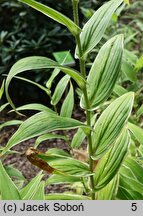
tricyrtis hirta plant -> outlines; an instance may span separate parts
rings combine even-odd
[[[63,59],[61,64],[46,57],[34,56],[24,58],[15,63],[11,69],[6,79],[5,90],[8,101],[14,110],[19,113],[23,110],[30,109],[37,110],[37,114],[33,115],[22,123],[18,129],[12,136],[5,147],[1,152],[2,158],[11,148],[20,143],[33,137],[37,137],[35,144],[32,148],[28,148],[26,153],[27,157],[32,164],[38,166],[42,171],[25,187],[21,189],[17,188],[8,175],[1,162],[0,164],[1,192],[2,199],[104,199],[143,199],[143,179],[138,175],[137,170],[143,171],[141,165],[132,158],[130,152],[130,129],[133,124],[128,122],[133,106],[134,96],[134,92],[128,92],[117,98],[112,97],[112,92],[119,77],[121,72],[122,58],[124,50],[124,36],[121,34],[109,39],[100,49],[88,73],[86,67],[87,58],[90,53],[100,41],[103,37],[112,17],[115,12],[124,2],[123,0],[111,0],[99,8],[81,29],[79,23],[78,8],[79,0],[72,0],[74,21],[49,7],[33,0],[20,0],[23,2],[63,25],[67,27],[75,39],[75,57],[79,62],[79,71],[76,70],[64,64],[69,53]],[[18,78],[30,82],[45,91],[51,102],[53,109],[40,104],[27,104],[16,109],[9,95],[9,86],[13,78]],[[45,86],[33,82],[17,75],[26,71],[30,72],[37,69],[40,73],[42,69],[54,69],[51,76]],[[78,186],[83,189],[76,195],[71,193],[59,194],[44,194],[44,187],[50,184],[60,184],[66,183]],[[41,142],[52,138],[59,138],[64,140],[70,150],[69,153],[59,148],[49,149],[46,153],[42,152],[37,149]],[[74,106],[74,89],[78,89],[80,99],[79,103],[81,107],[85,112],[86,120],[82,122],[71,117]],[[54,93],[50,90],[55,77],[60,73],[64,74],[57,84]],[[72,140],[67,134],[67,130],[76,128],[77,130]],[[51,174],[46,182],[41,181],[43,174],[43,170]],[[83,150],[81,146],[85,138],[87,141],[87,148]],[[60,109],[58,103],[63,97],[65,91],[67,92]],[[104,105],[105,109],[99,115],[98,111],[99,107]],[[51,132],[59,130],[64,130],[64,135]],[[138,186],[132,188],[133,182],[137,182]],[[129,179],[126,183],[126,172],[128,172]],[[5,191],[5,188],[10,188],[10,191]],[[76,153],[79,157],[74,157]]]

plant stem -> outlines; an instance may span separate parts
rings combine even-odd
[[[88,98],[87,93],[87,89],[86,88],[84,89],[83,90],[84,97],[85,103],[86,118],[87,124],[90,128],[91,126],[91,112],[89,110],[90,107]],[[88,145],[89,159],[89,165],[91,173],[93,173],[93,161],[91,157],[91,156],[93,153],[92,147],[92,143],[91,130],[90,132],[87,136]],[[95,194],[94,185],[94,181],[93,176],[90,176],[90,180],[91,190],[92,188],[91,196],[92,200],[95,200]],[[84,61],[80,58],[79,57],[80,65],[80,70],[82,74],[85,77],[83,78],[87,78],[85,76],[86,73],[85,72],[85,61]]]
[[[79,22],[78,9],[79,0],[72,0],[73,12],[74,22],[77,23],[75,24],[79,26]]]
[[[80,71],[83,77],[86,79],[86,72],[85,61],[82,57],[83,53],[82,54],[82,49],[81,44],[80,37],[78,34],[75,39],[76,39],[76,43],[78,48],[79,55]],[[89,99],[88,98],[86,86],[83,90],[83,92],[85,103],[86,118],[87,124],[90,128],[91,126],[91,112],[89,111],[90,107]],[[91,130],[90,132],[87,136],[88,147],[89,159],[89,165],[91,173],[93,173],[93,161],[91,157],[91,156],[93,153],[92,147],[92,143]],[[72,0],[73,6],[73,10],[74,22],[79,26],[78,6],[78,0]],[[93,200],[95,200],[95,194],[94,181],[93,176],[90,176],[91,194],[92,201]]]

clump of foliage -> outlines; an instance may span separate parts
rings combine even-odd
[[[67,27],[75,39],[76,44],[75,53],[75,57],[79,62],[79,71],[64,65],[66,56],[61,64],[46,57],[40,56],[33,56],[24,58],[15,63],[12,67],[6,79],[5,90],[8,101],[14,110],[20,114],[21,110],[30,109],[37,110],[38,113],[25,120],[9,140],[6,146],[1,150],[0,175],[1,182],[0,189],[2,199],[93,199],[105,200],[116,199],[143,199],[143,186],[141,156],[143,151],[142,144],[143,136],[142,129],[135,124],[133,116],[131,114],[133,108],[134,98],[134,92],[126,90],[115,84],[121,79],[122,75],[121,71],[124,53],[124,38],[123,34],[119,34],[112,37],[103,44],[94,60],[88,74],[86,68],[86,64],[88,57],[91,52],[99,43],[103,37],[105,32],[114,13],[124,2],[123,0],[111,0],[101,6],[86,23],[81,30],[80,28],[78,10],[79,0],[72,0],[73,12],[74,21],[57,11],[49,7],[34,0],[20,0],[49,17]],[[9,86],[13,78],[26,71],[38,70],[43,69],[55,69],[44,87],[29,80],[44,91],[50,99],[53,110],[40,104],[28,104],[16,109],[9,95]],[[2,163],[3,159],[10,149],[21,142],[29,139],[33,137],[38,137],[33,148],[28,148],[26,155],[29,161],[43,170],[52,174],[46,181],[41,181],[43,174],[42,170],[29,184],[22,188],[17,188],[15,184],[11,179]],[[76,188],[81,188],[77,195],[73,194],[44,194],[44,186],[51,184],[60,184],[58,183],[76,185]],[[59,148],[50,149],[44,153],[37,149],[41,142],[53,138],[60,138],[66,141],[70,149],[70,154]],[[74,94],[73,81],[76,83],[81,107],[85,113],[86,121],[84,122],[72,118],[72,114],[74,106]],[[64,75],[57,84],[53,93],[51,89],[52,82],[61,71]],[[78,129],[73,138],[68,137],[67,130],[76,128]],[[68,92],[60,108],[58,104],[66,89]],[[87,138],[87,149],[81,151],[82,141]],[[59,130],[64,130],[64,135],[58,135],[52,132]],[[75,153],[81,157],[75,158]],[[104,111],[98,112],[100,110]]]

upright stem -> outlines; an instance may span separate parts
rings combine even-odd
[[[73,9],[73,13],[74,21],[79,27],[79,22],[78,9],[79,0],[72,0]]]
[[[83,77],[86,79],[86,73],[85,60],[82,58],[83,54],[81,44],[80,37],[78,34],[76,37],[76,41],[78,49],[79,55],[80,71]],[[85,103],[86,118],[87,124],[90,128],[91,126],[91,112],[89,111],[90,107],[89,99],[88,98],[86,86],[83,90],[84,97]],[[89,161],[89,165],[91,173],[93,173],[93,161],[91,157],[91,156],[93,153],[92,147],[92,143],[91,130],[90,132],[87,136],[88,145]],[[78,6],[79,1],[80,0],[72,0],[73,6],[73,10],[74,22],[79,26]],[[92,200],[95,200],[95,194],[94,181],[93,176],[90,176],[90,180],[91,190],[91,196]]]

